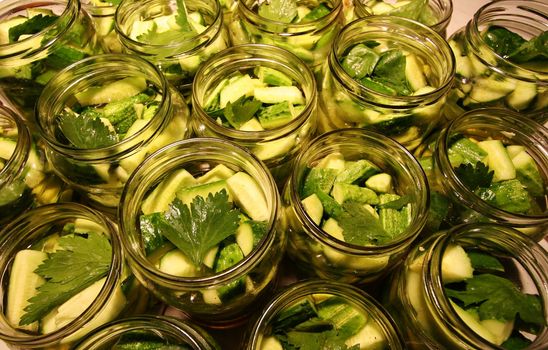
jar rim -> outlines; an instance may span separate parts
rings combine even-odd
[[[208,61],[201,65],[196,74],[193,84],[193,91],[192,95],[193,105],[193,109],[200,122],[206,124],[209,129],[229,140],[235,142],[258,142],[273,141],[287,136],[296,130],[308,120],[313,111],[316,106],[317,96],[316,81],[312,72],[308,66],[302,60],[292,53],[276,46],[264,44],[249,43],[232,46],[212,56]],[[257,66],[264,61],[274,63],[278,66],[288,67],[285,63],[278,61],[274,61],[269,54],[273,50],[275,54],[285,56],[289,62],[294,62],[298,65],[299,73],[302,73],[304,80],[307,80],[311,85],[308,90],[310,96],[305,96],[306,101],[305,108],[299,114],[287,124],[273,129],[268,129],[260,131],[243,131],[221,125],[215,122],[211,116],[203,109],[196,90],[198,82],[203,83],[200,79],[205,78],[207,74],[209,81],[222,74],[208,74],[207,70],[215,67],[218,62],[230,55],[245,54],[249,53],[249,57],[237,58],[230,63],[239,62],[248,63],[248,67],[250,62],[257,62]],[[204,90],[210,86],[207,84]],[[231,74],[234,72],[227,72]]]
[[[130,176],[122,193],[118,214],[121,219],[120,228],[122,232],[122,242],[128,254],[128,258],[136,264],[148,276],[152,276],[175,289],[183,287],[192,289],[211,288],[225,283],[238,276],[247,274],[252,268],[256,266],[267,253],[267,248],[272,245],[275,239],[275,224],[278,219],[278,213],[280,200],[275,182],[266,165],[254,156],[251,152],[235,143],[222,139],[205,137],[177,141],[166,146],[155,152],[145,159]],[[198,277],[182,277],[162,272],[150,262],[144,254],[142,249],[134,236],[141,234],[135,231],[135,218],[137,214],[135,205],[139,206],[146,192],[154,183],[156,174],[147,169],[152,166],[170,156],[170,152],[178,152],[176,151],[186,152],[181,155],[179,159],[171,158],[179,166],[193,160],[213,160],[212,155],[223,156],[232,155],[250,162],[251,167],[253,167],[267,184],[267,188],[263,191],[267,203],[271,203],[268,229],[262,238],[249,254],[236,264],[216,274]],[[191,152],[193,146],[198,148],[203,152],[208,151],[208,158],[196,158]]]
[[[0,105],[0,118],[5,117],[11,121],[12,121],[17,131],[17,138],[15,147],[9,159],[4,164],[3,168],[0,169],[0,179],[3,179],[0,183],[0,189],[6,184],[10,183],[23,173],[32,145],[31,146],[32,141],[30,132],[24,120],[16,112],[5,106]]]
[[[306,229],[303,231],[333,249],[341,250],[347,253],[366,256],[390,253],[413,241],[419,234],[426,223],[429,204],[429,188],[424,171],[418,162],[406,148],[394,140],[379,133],[361,128],[347,128],[333,130],[323,134],[310,141],[304,151],[297,157],[294,170],[291,175],[289,183],[291,200],[295,212]],[[355,139],[360,138],[372,147],[377,147],[390,156],[385,150],[392,149],[407,160],[406,169],[414,176],[413,180],[417,187],[418,199],[416,203],[417,210],[410,225],[396,238],[383,245],[371,245],[363,246],[351,244],[337,239],[320,228],[310,217],[306,212],[299,196],[300,191],[298,187],[302,183],[298,169],[308,166],[307,157],[315,155],[313,154],[326,146],[317,149],[313,148],[322,142],[334,139],[337,143],[337,137],[351,137]]]
[[[548,159],[548,128],[536,122],[517,113],[500,108],[480,108],[465,113],[451,121],[441,132],[438,138],[433,155],[436,163],[438,164],[444,180],[443,185],[451,185],[455,187],[451,192],[465,205],[479,212],[483,215],[500,223],[505,223],[517,227],[535,226],[548,223],[548,207],[545,206],[543,214],[533,215],[514,213],[500,209],[488,203],[467,187],[459,178],[450,163],[448,151],[451,139],[456,132],[463,132],[476,125],[484,131],[494,131],[498,134],[511,133],[524,139],[519,143],[544,159]],[[544,180],[548,179],[548,168],[544,168]],[[524,138],[534,138],[534,142],[526,142]]]
[[[447,41],[439,34],[431,28],[417,21],[401,17],[385,16],[370,16],[357,19],[345,26],[336,36],[328,58],[328,67],[334,77],[347,91],[354,99],[363,100],[365,95],[373,96],[385,99],[387,102],[381,103],[367,100],[369,103],[392,109],[405,108],[423,103],[425,99],[434,101],[446,94],[452,86],[456,63],[454,55]],[[358,31],[359,40],[364,40],[371,34],[379,31],[367,31],[367,27],[380,25],[384,26],[382,32],[389,33],[386,27],[392,28],[398,31],[398,37],[392,35],[391,40],[400,40],[407,37],[402,35],[419,35],[421,40],[412,39],[413,45],[436,45],[436,52],[443,56],[449,68],[442,70],[443,76],[439,76],[440,82],[431,92],[419,95],[400,95],[392,96],[372,89],[355,80],[345,71],[337,55],[347,49],[343,44],[347,45],[344,35],[352,31]]]
[[[320,279],[315,278],[299,281],[292,284],[279,291],[263,309],[259,317],[257,317],[252,325],[250,336],[250,340],[247,347],[248,350],[257,349],[259,337],[264,329],[279,312],[301,298],[314,294],[330,295],[343,298],[347,303],[359,308],[360,310],[368,313],[368,316],[372,317],[376,324],[383,332],[391,342],[390,349],[403,349],[404,341],[394,321],[388,312],[384,309],[382,305],[364,291],[354,286],[336,281]]]
[[[75,333],[94,318],[108,302],[110,296],[121,282],[121,273],[123,265],[123,259],[122,246],[117,228],[113,221],[98,211],[78,203],[55,203],[42,206],[23,213],[14,220],[6,225],[0,232],[0,249],[3,253],[0,257],[0,268],[5,269],[10,262],[10,258],[23,238],[31,239],[36,229],[40,231],[41,227],[60,220],[78,217],[98,222],[102,227],[106,229],[112,249],[111,261],[105,282],[96,297],[88,307],[73,320],[64,326],[52,332],[39,335],[31,335],[14,327],[8,323],[5,317],[0,317],[0,338],[9,343],[25,347],[47,347],[58,343],[63,339]],[[38,224],[38,228],[28,222],[35,220]],[[0,280],[6,278],[5,271],[1,275]],[[14,231],[18,231],[17,236],[9,233]]]

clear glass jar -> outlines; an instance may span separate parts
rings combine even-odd
[[[366,349],[404,349],[402,337],[393,320],[386,310],[370,296],[362,290],[339,282],[315,279],[315,280],[302,281],[289,286],[273,297],[267,306],[256,318],[250,329],[246,350],[267,349],[275,349],[272,339],[272,324],[281,313],[304,300],[314,301],[321,308],[323,301],[336,300],[341,303],[339,309],[343,308],[341,315],[349,307],[355,309],[351,311],[352,318],[348,323],[360,324],[356,316],[362,313],[365,320],[359,333],[346,339],[346,345],[350,348],[359,344],[357,348]],[[307,337],[314,336],[313,332]]]
[[[81,61],[60,73],[48,83],[38,102],[37,112],[39,132],[45,141],[47,157],[57,174],[96,205],[112,210],[117,207],[123,187],[129,176],[147,155],[172,142],[186,138],[190,135],[189,110],[181,95],[171,86],[157,68],[142,58],[123,54],[108,54],[91,57]],[[75,109],[79,106],[78,97],[101,86],[108,91],[110,84],[119,84],[129,79],[142,80],[147,89],[152,89],[155,95],[156,107],[149,115],[136,118],[130,127],[139,126],[132,130],[128,130],[125,137],[120,136],[113,144],[104,146],[77,147],[67,140],[63,135],[60,115],[69,109]],[[133,88],[129,84],[121,84],[102,96],[117,102],[117,96]],[[94,133],[96,129],[90,128],[83,133]],[[137,114],[137,106],[133,105]]]
[[[431,29],[414,21],[398,17],[370,16],[355,21],[345,27],[335,41],[332,50],[324,67],[323,85],[320,92],[320,130],[324,132],[335,129],[349,127],[361,127],[373,129],[394,139],[411,150],[418,146],[423,138],[433,130],[441,119],[442,107],[451,86],[454,73],[454,59],[450,48],[446,41]],[[367,87],[347,73],[340,61],[350,48],[368,42],[379,43],[378,47],[406,51],[416,57],[417,67],[411,71],[422,70],[422,78],[425,85],[417,89],[412,95],[390,95]]]
[[[172,346],[179,349],[179,346],[195,350],[215,350],[220,349],[212,338],[203,330],[188,321],[183,321],[170,317],[145,315],[115,321],[95,330],[95,331],[77,344],[73,349],[81,350],[90,349],[88,350],[111,349],[115,346],[120,345],[127,346],[134,342],[140,345],[146,345],[150,342],[151,345],[157,345],[162,342],[166,348]]]
[[[375,15],[395,15],[415,20],[431,28],[445,38],[446,36],[446,30],[451,18],[453,10],[452,0],[428,0],[425,4],[425,10],[420,7],[416,8],[416,4],[423,3],[420,1],[404,2],[408,6],[402,5],[403,7],[393,6],[398,4],[398,1],[370,0],[356,0],[354,3],[354,15],[352,19],[360,18]]]
[[[208,136],[227,139],[248,149],[267,165],[280,187],[284,184],[289,174],[293,161],[306,142],[310,140],[315,131],[316,125],[316,84],[313,74],[303,62],[289,52],[274,46],[257,44],[247,44],[230,48],[223,51],[203,65],[198,72],[193,83],[193,106],[192,110],[195,134],[202,137]],[[211,97],[223,80],[234,76],[238,72],[253,75],[253,69],[263,67],[274,69],[292,79],[303,93],[305,101],[304,109],[289,122],[276,128],[258,131],[244,131],[220,124],[205,110],[205,104]]]
[[[140,312],[136,304],[130,304],[132,290],[122,286],[133,278],[124,267],[124,257],[117,227],[112,221],[96,211],[76,203],[49,204],[24,213],[5,226],[0,233],[0,244],[1,248],[0,262],[2,293],[1,302],[4,315],[0,319],[0,338],[15,348],[53,348],[66,346],[82,337],[95,328],[116,318],[120,315],[129,312],[128,305],[134,312]],[[17,311],[14,306],[23,308],[24,304],[19,304],[16,299],[25,295],[39,297],[37,293],[29,290],[34,285],[34,289],[41,284],[27,274],[37,274],[34,269],[40,265],[40,260],[46,262],[62,248],[67,251],[74,251],[75,244],[64,242],[62,239],[79,237],[86,245],[93,232],[98,237],[108,237],[99,247],[104,248],[109,244],[111,253],[97,250],[98,245],[93,245],[93,260],[109,259],[108,267],[101,265],[101,273],[89,266],[70,265],[62,268],[78,270],[78,276],[74,278],[87,286],[76,293],[63,294],[62,287],[51,287],[51,292],[59,291],[59,295],[68,295],[68,300],[64,297],[57,299],[58,303],[53,303],[53,308],[37,321],[25,326],[13,326],[17,319],[22,320],[22,311]],[[20,260],[17,268],[19,254],[33,252],[32,256],[27,254],[22,267]],[[85,268],[92,278],[83,278],[83,272],[80,268]],[[75,262],[75,256],[65,255],[65,259]],[[57,294],[48,300],[56,300]],[[41,255],[37,261],[36,254]],[[18,272],[14,278],[14,270]]]
[[[414,247],[407,257],[402,268],[396,271],[392,279],[386,306],[396,320],[406,339],[406,345],[411,349],[502,349],[476,333],[472,327],[473,323],[467,323],[461,318],[444,289],[444,279],[449,277],[453,268],[459,271],[461,259],[453,259],[447,263],[443,263],[445,253],[455,246],[461,246],[465,252],[473,251],[495,257],[500,261],[508,272],[507,277],[523,292],[539,295],[541,304],[540,310],[544,320],[548,319],[548,291],[545,286],[548,282],[548,260],[545,250],[527,237],[510,228],[492,224],[471,224],[458,226],[448,231],[441,232],[429,237]],[[548,340],[548,331],[545,325],[539,328],[533,343],[525,347],[529,349],[544,349]]]
[[[267,168],[247,151],[230,142],[219,139],[207,138],[195,138],[174,143],[165,147],[149,157],[133,174],[123,192],[119,214],[124,246],[128,253],[131,268],[139,280],[156,296],[167,304],[181,310],[194,320],[210,327],[232,327],[243,321],[251,313],[256,302],[271,292],[285,247],[284,217],[280,207],[279,196],[275,183]],[[257,183],[256,192],[244,190],[242,196],[251,195],[250,200],[259,202],[258,196],[263,195],[265,200],[265,226],[264,234],[240,260],[234,260],[231,266],[219,270],[205,267],[196,274],[180,274],[160,270],[162,257],[173,250],[170,244],[157,245],[150,255],[150,241],[145,234],[145,225],[140,225],[144,201],[157,188],[167,181],[170,185],[165,188],[178,191],[185,188],[172,184],[172,176],[184,169],[194,177],[214,171],[220,166],[229,172],[244,172]],[[217,265],[221,250],[214,250],[215,262],[209,263],[208,267]],[[239,194],[232,190],[228,191],[233,198]],[[180,227],[176,230],[183,235],[184,228]],[[158,198],[165,199],[167,191]],[[236,290],[231,289],[233,285],[239,285]],[[160,231],[160,237],[165,236],[164,231]],[[228,290],[236,292],[229,294],[224,294]],[[200,195],[211,197],[213,193]],[[207,233],[215,228],[209,226]],[[243,278],[245,286],[240,284]],[[179,198],[173,194],[172,198]]]
[[[325,61],[335,37],[340,30],[343,24],[342,0],[329,0],[322,2],[330,10],[325,16],[312,20],[299,23],[288,23],[268,19],[258,14],[258,2],[251,0],[243,0],[239,2],[232,21],[228,26],[233,44],[254,43],[268,44],[278,46],[288,50],[297,56],[313,69],[314,73],[319,73],[321,64]],[[313,9],[321,2],[313,3],[305,1],[297,1],[297,5]]]
[[[0,3],[0,24],[7,27],[19,24],[26,18],[33,16],[59,16],[51,24],[35,34],[22,38],[17,41],[9,42],[9,37],[0,39],[0,88],[5,100],[9,101],[13,108],[19,111],[29,123],[34,123],[34,111],[36,102],[45,85],[54,74],[63,68],[85,57],[101,53],[102,49],[97,40],[94,27],[91,18],[81,9],[79,1],[75,0],[64,1],[52,0],[43,1],[21,0],[5,0]]]
[[[70,200],[71,192],[49,169],[42,151],[37,146],[32,139],[30,132],[23,119],[13,111],[0,105],[0,224],[5,224],[21,213],[32,207],[55,202]]]
[[[125,1],[119,6],[115,16],[115,27],[123,46],[124,52],[140,56],[154,63],[175,87],[186,96],[190,95],[192,80],[200,65],[211,57],[229,46],[229,40],[223,22],[223,17],[221,7],[218,0],[206,0],[202,1],[194,0],[184,1],[191,27],[194,31],[192,35],[186,36],[178,34],[176,27],[169,18],[174,18],[174,12],[178,10],[175,0],[132,0]],[[172,32],[175,36],[162,38],[159,34]],[[147,23],[152,23],[152,29],[148,33],[145,29]],[[194,17],[199,17],[201,22],[191,21]],[[193,18],[190,14],[196,14]],[[155,29],[159,33],[154,33]]]
[[[425,149],[420,156],[422,165],[427,174],[432,192],[436,191],[448,198],[451,203],[448,207],[447,215],[443,221],[450,226],[462,223],[485,222],[492,222],[513,227],[527,234],[537,241],[542,239],[546,235],[548,224],[547,194],[546,189],[548,181],[548,129],[530,119],[503,109],[478,109],[467,113],[454,120],[445,128],[441,131],[433,147],[432,156],[428,157],[431,150]],[[532,208],[525,213],[513,212],[502,209],[476,191],[471,189],[459,178],[458,167],[465,163],[451,148],[455,139],[462,136],[478,141],[491,140],[500,140],[504,146],[517,146],[531,157],[537,168],[541,180],[540,189],[542,193],[530,198],[535,204],[535,211],[531,213]],[[524,168],[506,152],[516,172],[516,180],[523,181],[518,176]],[[504,163],[505,159],[497,157],[499,164]],[[516,196],[513,201],[519,201]],[[489,166],[490,170],[496,169]]]
[[[517,111],[543,123],[548,117],[548,75],[546,69],[546,58],[519,63],[513,62],[507,54],[498,54],[489,44],[484,33],[491,27],[505,28],[527,40],[546,33],[546,17],[548,13],[548,5],[545,1],[506,0],[489,3],[480,8],[466,26],[457,31],[448,39],[456,59],[456,73],[453,86],[444,113],[448,119],[452,119],[469,110],[484,107],[499,107]]]
[[[323,134],[311,142],[296,160],[296,164],[284,191],[284,206],[288,218],[289,240],[287,249],[289,257],[296,261],[298,266],[307,274],[348,283],[364,283],[372,281],[384,275],[396,265],[418,235],[425,223],[428,206],[428,187],[425,175],[415,158],[399,144],[380,134],[360,129],[342,129]],[[354,245],[337,238],[322,229],[307,212],[300,196],[308,170],[327,156],[336,152],[342,154],[345,161],[354,161],[364,159],[372,163],[391,176],[397,193],[402,196],[407,194],[411,208],[410,213],[411,219],[406,229],[387,243],[376,245]]]
[[[91,15],[94,21],[98,37],[102,40],[106,51],[110,53],[122,53],[122,47],[114,27],[114,16],[117,8],[120,1],[98,0],[81,0],[81,3],[86,11]]]

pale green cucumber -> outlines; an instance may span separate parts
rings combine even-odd
[[[422,66],[415,54],[409,53],[406,57],[405,75],[407,80],[413,91],[416,91],[423,88],[427,86],[427,82],[423,70]]]
[[[146,89],[147,85],[145,78],[142,76],[131,76],[100,87],[91,87],[74,95],[81,106],[103,104],[134,96]]]
[[[477,143],[488,154],[487,161],[489,169],[494,171],[493,181],[496,182],[514,179],[516,176],[516,171],[511,159],[508,154],[501,140],[487,140]]]
[[[465,250],[459,245],[449,245],[446,249],[442,258],[442,278],[444,284],[456,282],[460,282],[473,277],[473,269],[471,261]]]
[[[235,171],[234,171],[223,164],[219,164],[202,176],[197,178],[197,183],[202,184],[213,182],[221,180],[225,180],[235,174]]]
[[[242,172],[238,172],[226,180],[227,186],[234,201],[248,216],[257,221],[268,221],[270,217],[270,211],[263,191],[254,179],[246,173]]]
[[[264,103],[274,104],[284,102],[288,102],[294,105],[301,104],[305,104],[305,100],[303,95],[301,91],[298,87],[294,86],[274,86],[272,87],[258,87],[254,89],[253,94],[256,99]]]
[[[178,249],[173,249],[162,257],[159,262],[159,270],[167,274],[168,274],[180,277],[193,277],[197,275],[197,268],[192,262],[183,252]]]
[[[172,203],[175,198],[177,192],[182,188],[192,186],[196,184],[196,180],[189,172],[184,169],[180,169],[172,173],[157,186],[147,197],[143,202],[141,208],[143,214],[147,215],[156,212],[161,212],[165,211],[169,208],[169,204]]]
[[[323,206],[320,200],[316,194],[312,194],[301,201],[301,205],[302,204],[305,211],[315,224],[319,225],[322,219],[323,215]]]

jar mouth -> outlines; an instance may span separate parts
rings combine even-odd
[[[342,11],[343,7],[343,0],[329,0],[329,3],[333,5],[333,7],[330,13],[314,21],[303,23],[288,23],[272,20],[261,16],[252,9],[259,3],[255,0],[243,0],[239,2],[238,11],[254,25],[263,32],[274,35],[279,35],[285,37],[289,37],[298,35],[311,34],[321,30],[337,19]]]
[[[104,54],[86,58],[67,67],[52,78],[45,87],[38,100],[35,116],[39,132],[49,146],[58,153],[69,155],[72,159],[80,161],[108,161],[121,155],[135,152],[149,140],[162,129],[168,120],[162,116],[168,114],[171,107],[170,88],[165,77],[161,73],[158,68],[149,62],[139,57],[125,54]],[[148,84],[152,84],[161,96],[158,107],[154,115],[142,128],[130,136],[124,138],[112,145],[98,148],[82,149],[59,141],[56,135],[57,122],[56,117],[63,109],[71,99],[74,100],[75,90],[82,91],[99,83],[110,82],[130,77],[144,77]]]
[[[530,36],[540,35],[546,28],[546,19],[548,15],[548,4],[534,0],[522,1],[524,0],[500,0],[485,4],[477,11],[466,27],[466,31],[472,48],[476,57],[485,65],[500,74],[512,77],[519,80],[530,82],[544,86],[548,86],[548,71],[532,69],[519,64],[514,63],[506,58],[497,54],[485,41],[480,34],[483,27],[493,24],[512,29]],[[495,59],[504,63],[502,64],[517,71],[513,72],[506,68],[499,68],[500,64],[494,64],[489,62],[485,57],[485,53],[481,52],[480,47],[488,49],[488,55],[497,58]]]
[[[115,13],[115,19],[114,28],[124,46],[131,51],[142,55],[146,57],[153,55],[158,55],[164,58],[176,58],[191,55],[196,53],[210,43],[215,41],[221,34],[221,29],[223,25],[223,19],[222,10],[218,1],[206,1],[207,8],[206,9],[212,18],[211,22],[204,31],[191,37],[168,44],[156,44],[138,41],[130,37],[129,31],[138,18],[143,8],[150,4],[163,4],[166,2],[170,3],[174,1],[156,0],[150,0],[145,2],[138,0],[122,2],[122,6],[118,6]],[[189,6],[188,2],[185,6]]]
[[[544,317],[548,313],[546,303],[548,299],[548,291],[545,287],[548,282],[548,276],[546,272],[548,268],[548,258],[543,247],[539,245],[523,234],[512,228],[493,224],[479,223],[475,224],[460,225],[450,229],[446,234],[438,234],[430,239],[432,246],[427,250],[421,274],[424,278],[424,285],[426,297],[430,303],[436,304],[436,319],[445,325],[463,341],[475,348],[474,344],[481,344],[487,346],[488,342],[470,328],[460,317],[451,305],[442,280],[442,260],[445,250],[450,246],[456,244],[494,254],[501,257],[510,258],[521,273],[527,273],[528,282],[532,283],[541,300],[544,310]],[[542,331],[537,334],[533,344],[545,344],[548,340],[548,328],[545,324]],[[407,299],[407,307],[414,308]],[[520,283],[526,283],[521,276]]]
[[[244,44],[231,47],[222,51],[211,58],[199,68],[194,81],[192,98],[194,111],[199,121],[205,124],[209,130],[213,130],[217,134],[234,142],[265,142],[277,140],[287,136],[296,130],[306,122],[315,109],[317,100],[316,81],[312,72],[305,63],[292,53],[272,45],[258,44]],[[230,69],[229,74],[242,69],[249,69],[261,65],[281,71],[298,82],[302,81],[301,87],[304,93],[306,102],[305,107],[293,120],[282,126],[273,129],[260,131],[242,131],[218,124],[202,107],[205,96],[199,93],[198,88],[207,91],[213,84],[226,77],[225,72]],[[297,67],[291,67],[289,63],[295,63]]]
[[[107,303],[110,296],[121,282],[121,273],[123,265],[122,247],[118,231],[115,224],[99,212],[77,203],[68,203],[64,204],[48,204],[29,211],[21,215],[15,220],[7,224],[2,230],[0,236],[0,248],[3,253],[0,259],[0,266],[3,270],[0,275],[2,281],[9,276],[5,269],[11,261],[14,254],[20,249],[25,249],[40,238],[47,236],[51,233],[47,228],[55,223],[80,218],[92,221],[105,228],[105,233],[109,236],[112,249],[111,261],[105,283],[92,303],[76,318],[64,326],[52,332],[41,335],[33,335],[15,328],[8,323],[5,317],[0,317],[0,338],[9,343],[24,347],[48,347],[75,333],[94,318]],[[9,234],[17,231],[17,235]]]
[[[407,149],[392,139],[378,133],[358,128],[347,128],[328,132],[311,141],[297,159],[295,169],[292,173],[289,184],[292,204],[297,216],[305,228],[305,231],[324,244],[334,249],[350,254],[360,256],[377,256],[381,254],[388,254],[413,241],[418,235],[426,223],[429,204],[429,189],[424,172],[418,162]],[[366,153],[366,149],[378,151],[377,157],[382,157],[391,160],[385,165],[392,170],[396,169],[403,172],[405,178],[415,186],[413,206],[413,218],[411,223],[401,235],[385,244],[363,246],[351,244],[335,238],[320,228],[308,215],[299,197],[300,189],[304,180],[305,168],[313,162],[319,160],[318,156],[326,156],[331,147],[338,147],[343,155],[345,149],[356,152],[360,146],[360,154],[372,154]],[[350,138],[352,144],[344,146],[345,138]],[[405,166],[400,165],[405,161]]]
[[[31,149],[31,135],[23,119],[13,111],[6,107],[0,105],[0,129],[5,130],[13,130],[13,132],[17,137],[15,147],[13,152],[0,170],[0,180],[1,178],[0,189],[6,184],[9,184],[22,175]],[[0,137],[4,136],[4,132],[0,132]]]
[[[118,215],[121,219],[120,226],[122,233],[122,241],[130,259],[140,267],[146,274],[162,281],[166,285],[170,285],[173,289],[184,288],[199,289],[224,284],[236,277],[245,275],[257,265],[275,240],[275,223],[278,219],[278,213],[280,200],[275,182],[265,165],[246,149],[231,142],[215,138],[194,138],[175,142],[157,151],[148,157],[132,174],[126,184],[122,193]],[[158,178],[194,162],[204,162],[210,162],[214,165],[223,164],[229,167],[237,168],[247,173],[262,186],[269,209],[268,227],[265,234],[254,249],[238,263],[216,274],[198,277],[181,277],[162,272],[145,256],[144,249],[141,245],[141,234],[138,225],[138,215],[142,201],[151,188],[159,183]]]
[[[406,109],[423,104],[425,99],[432,101],[436,101],[448,92],[452,85],[455,68],[455,58],[449,45],[439,34],[430,28],[416,21],[400,17],[384,16],[371,16],[358,19],[347,25],[338,34],[328,57],[329,67],[333,77],[343,86],[354,99],[359,100],[385,108],[394,109]],[[380,39],[387,39],[413,52],[418,52],[426,59],[430,66],[438,69],[435,76],[438,80],[434,90],[425,94],[404,96],[400,95],[394,96],[376,91],[358,82],[347,73],[339,60],[341,55],[352,46],[367,40],[377,41]]]
[[[329,295],[344,299],[349,304],[370,316],[386,337],[390,349],[403,349],[403,341],[393,320],[380,304],[365,292],[353,286],[330,280],[314,279],[310,279],[292,284],[282,291],[276,294],[268,305],[263,309],[261,314],[252,326],[250,334],[250,341],[247,349],[258,349],[260,338],[265,329],[273,319],[277,315],[285,308],[293,304],[299,300],[313,294]]]
[[[121,336],[127,333],[135,331],[145,334],[149,332],[162,338],[168,341],[171,339],[178,342],[182,341],[196,350],[207,350],[212,348],[208,342],[203,336],[201,330],[199,331],[196,326],[170,317],[150,315],[142,315],[123,319],[109,323],[93,331],[93,333],[85,339],[76,344],[74,348],[79,350],[88,349],[94,349],[116,340]]]
[[[10,1],[1,1],[4,6],[0,7],[0,12],[1,16],[15,14],[21,11],[26,11],[29,7],[42,8],[47,8],[50,6],[62,5],[64,9],[57,19],[48,26],[39,32],[28,37],[13,43],[0,44],[0,57],[7,60],[16,59],[21,59],[24,61],[33,60],[33,56],[39,55],[59,41],[77,19],[76,15],[80,10],[80,3],[76,0],[61,1],[57,0],[47,0],[35,3],[36,6],[30,6],[24,1],[16,0]],[[54,36],[49,39],[48,35],[51,31],[56,32]]]
[[[448,150],[453,136],[460,134],[483,137],[489,137],[495,134],[506,140],[516,140],[530,152],[535,161],[544,181],[548,181],[548,129],[532,120],[510,111],[496,108],[483,108],[471,111],[454,120],[441,132],[433,155],[440,168],[441,174],[443,178],[442,185],[453,184],[456,188],[451,190],[465,206],[469,207],[479,212],[483,215],[500,223],[504,223],[516,227],[528,227],[548,223],[548,204],[545,193],[544,213],[536,215],[529,215],[509,212],[498,208],[485,201],[467,187],[458,177],[449,159]],[[532,138],[531,142],[527,138]]]

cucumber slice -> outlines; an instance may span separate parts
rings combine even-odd
[[[366,180],[365,185],[369,188],[378,193],[388,193],[392,191],[392,176],[387,173],[381,173],[370,176],[370,178]]]
[[[305,100],[301,91],[298,87],[294,86],[274,86],[272,87],[263,87],[255,88],[253,92],[254,97],[258,100],[264,103],[273,104],[284,102],[288,102],[294,105],[301,104],[305,104]]]
[[[211,182],[206,184],[189,187],[185,187],[180,189],[175,195],[186,205],[190,205],[195,197],[200,196],[205,199],[210,194],[214,194],[223,190],[227,191],[228,199],[231,203],[234,197],[229,188],[227,180],[219,180],[221,181]]]
[[[531,103],[537,95],[537,87],[535,83],[528,82],[522,81],[517,81],[515,88],[506,98],[506,103],[511,107],[518,111],[528,108]]]
[[[415,54],[409,53],[411,54],[406,55],[406,59],[405,74],[406,78],[414,92],[423,88],[427,86],[427,82],[423,70],[422,65],[419,61]]]
[[[325,168],[338,170],[342,171],[345,167],[345,161],[344,157],[341,153],[337,152],[335,153],[331,153],[318,162],[319,163],[315,166],[318,168]]]
[[[79,103],[83,106],[109,103],[110,102],[134,96],[146,89],[147,85],[145,78],[141,76],[131,76],[100,87],[91,87],[74,95]]]
[[[473,269],[471,261],[465,250],[459,245],[449,245],[445,251],[442,260],[442,278],[444,284],[463,281],[473,277]]]
[[[19,251],[16,255],[11,269],[9,281],[7,302],[6,309],[6,317],[8,321],[13,327],[34,332],[38,331],[39,324],[37,322],[24,326],[19,326],[20,319],[25,314],[24,310],[29,303],[28,300],[32,297],[37,294],[37,288],[45,282],[43,278],[34,272],[48,257],[45,252],[27,249]]]
[[[372,190],[368,188],[350,184],[338,182],[336,182],[333,187],[331,194],[338,203],[342,205],[346,201],[354,201],[359,203],[368,204],[379,204],[379,198],[376,193]]]
[[[316,194],[312,194],[301,201],[302,205],[306,212],[315,224],[319,225],[322,219],[323,215],[323,206],[320,200]]]
[[[223,303],[222,302],[217,291],[218,290],[212,289],[202,290],[202,297],[204,301],[206,304],[215,305],[220,305]]]
[[[497,182],[505,180],[510,180],[516,178],[516,170],[501,140],[486,140],[478,143],[478,144],[488,155],[487,162],[490,169],[494,171],[493,181]]]
[[[218,181],[227,179],[235,174],[235,171],[234,171],[223,164],[219,164],[202,176],[201,176],[196,179],[198,184],[204,184]]]
[[[479,317],[475,314],[474,314],[463,309],[456,304],[454,302],[450,301],[451,304],[456,313],[466,325],[476,333],[486,340],[496,345],[500,345],[502,343],[497,343],[498,339],[479,321]]]
[[[289,135],[291,136],[284,137],[277,140],[271,141],[267,141],[263,143],[259,143],[253,152],[260,160],[267,160],[282,156],[288,153],[295,145],[297,135]]]
[[[261,124],[257,119],[258,118],[251,118],[250,120],[240,126],[239,130],[242,131],[264,131],[264,129]]]
[[[481,325],[487,329],[493,335],[496,340],[495,344],[499,345],[503,343],[509,338],[514,328],[514,320],[505,322],[493,319],[486,320],[480,320]]]
[[[371,320],[365,324],[358,333],[352,336],[345,341],[345,344],[349,347],[356,346],[354,345],[359,344],[359,349],[376,350],[381,350],[387,348],[386,339],[383,333],[378,326],[374,320]]]
[[[197,268],[185,254],[178,249],[174,249],[167,253],[160,259],[159,264],[159,270],[167,274],[182,277],[193,277],[197,275]]]
[[[235,203],[250,217],[254,220],[261,221],[268,221],[270,217],[270,212],[263,191],[252,177],[246,173],[242,172],[238,172],[226,180],[226,186],[227,184],[229,194],[234,198]]]
[[[487,78],[478,78],[475,83],[470,93],[469,97],[475,102],[479,103],[483,103],[495,101],[500,99],[504,97],[515,90],[517,84],[515,80],[511,79],[504,79],[500,80],[494,76],[491,76]]]
[[[244,256],[246,256],[250,254],[254,247],[253,241],[254,243],[253,231],[252,227],[249,223],[245,222],[238,227],[236,234],[236,242],[239,246]]]
[[[516,170],[516,176],[519,181],[525,186],[527,190],[531,195],[540,197],[544,196],[545,192],[545,186],[543,178],[539,171],[536,162],[524,149],[512,158],[512,162]]]
[[[356,183],[362,180],[366,179],[380,171],[380,169],[375,165],[366,160],[362,159],[357,161],[345,163],[345,169],[336,176],[335,182],[349,183]]]
[[[177,192],[182,188],[192,186],[196,184],[196,180],[189,172],[184,169],[180,169],[172,173],[157,186],[152,193],[149,194],[142,204],[141,209],[145,215],[157,212],[161,212],[165,211],[169,208],[169,204],[174,200]]]
[[[282,345],[274,336],[270,336],[264,339],[263,339],[261,343],[260,350],[284,350]]]
[[[268,85],[277,86],[291,86],[293,83],[292,79],[283,73],[275,69],[263,66],[259,66],[254,69],[254,74],[259,77],[260,80],[264,83]]]
[[[232,103],[239,99],[240,97],[245,96],[253,96],[255,87],[265,86],[259,79],[253,79],[247,74],[230,79],[229,83],[220,91],[220,108],[225,108],[228,103]]]
[[[9,31],[11,28],[23,23],[27,21],[28,19],[27,17],[21,16],[16,16],[2,22],[0,26],[0,45],[9,44]]]

